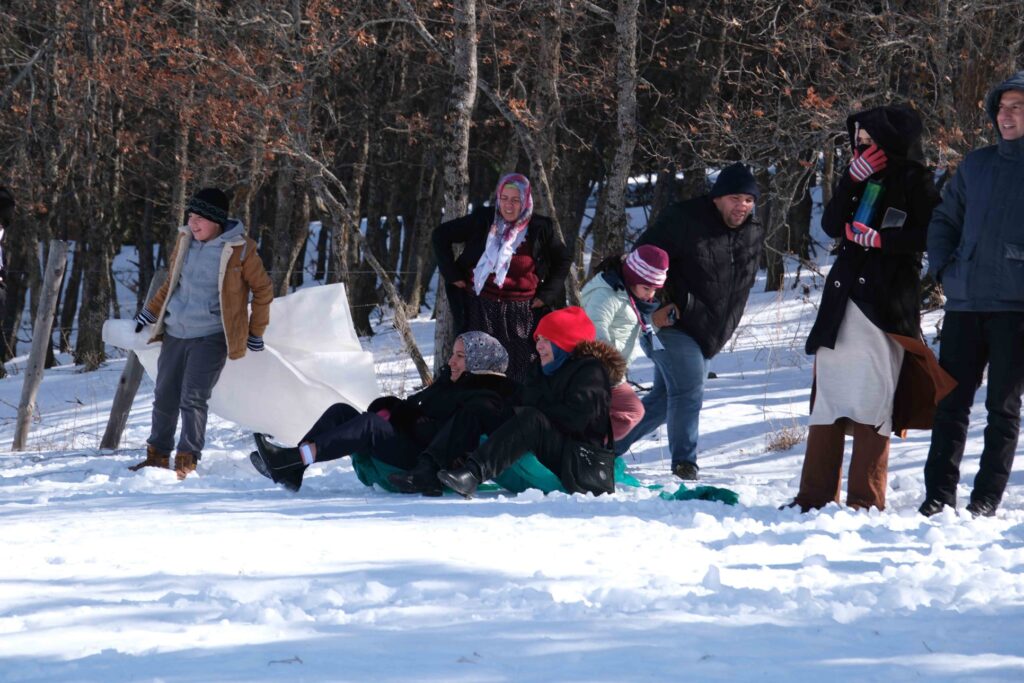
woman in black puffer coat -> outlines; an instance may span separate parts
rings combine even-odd
[[[822,227],[828,235],[839,240],[836,261],[830,270],[816,320],[806,343],[807,353],[816,355],[810,424],[799,492],[793,504],[806,510],[839,501],[845,434],[853,434],[853,447],[848,480],[847,505],[856,508],[884,508],[890,432],[929,426],[937,391],[932,373],[938,369],[931,353],[920,339],[920,269],[931,212],[939,200],[930,171],[920,162],[921,118],[909,105],[881,106],[853,114],[846,120],[854,159],[841,177],[822,217]],[[866,210],[870,195],[877,193],[873,213]]]

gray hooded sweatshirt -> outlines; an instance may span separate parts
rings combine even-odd
[[[219,291],[219,277],[221,256],[225,243],[244,234],[244,226],[239,220],[231,219],[221,234],[203,243],[192,238],[178,283],[168,302],[165,323],[165,333],[178,338],[197,338],[223,332]]]

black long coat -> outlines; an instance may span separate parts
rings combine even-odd
[[[881,249],[863,247],[845,238],[845,227],[856,211],[865,184],[853,182],[847,171],[843,173],[823,214],[822,227],[829,236],[840,240],[836,261],[829,272],[817,317],[804,347],[808,354],[814,354],[820,346],[834,348],[847,303],[851,299],[871,322],[884,332],[915,338],[920,338],[920,254],[926,247],[927,228],[933,209],[940,199],[928,170],[920,163],[902,156],[912,152],[920,135],[919,127],[904,131],[901,136],[885,136],[885,131],[874,118],[881,112],[897,109],[890,107],[863,112],[851,118],[851,136],[858,120],[887,153],[889,161],[885,169],[870,178],[882,183],[884,190],[876,224],[890,207],[907,212],[903,227],[881,231]]]
[[[717,354],[733,334],[744,311],[749,292],[756,276],[763,245],[764,233],[755,212],[738,228],[728,228],[710,196],[702,196],[667,206],[653,225],[642,234],[636,245],[651,244],[666,250],[670,259],[665,291],[666,298],[676,304],[680,311],[675,327],[692,337],[700,346],[706,359]]]
[[[434,230],[431,239],[440,272],[446,281],[446,287],[457,334],[464,331],[465,314],[461,307],[462,298],[452,291],[452,283],[461,280],[470,282],[473,270],[485,250],[488,233],[494,220],[495,208],[484,206],[467,215],[443,223]],[[562,308],[565,303],[564,281],[568,274],[571,264],[570,252],[554,230],[551,220],[547,217],[534,214],[527,227],[526,241],[530,244],[536,272],[539,281],[536,296],[550,309]],[[465,247],[457,259],[454,255],[453,245],[462,243]]]

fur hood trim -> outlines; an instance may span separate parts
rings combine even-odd
[[[610,344],[599,340],[579,342],[573,352],[573,357],[582,357],[587,356],[594,357],[602,363],[608,375],[610,385],[614,386],[624,380],[627,367],[627,363],[620,353]]]

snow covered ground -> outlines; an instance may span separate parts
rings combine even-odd
[[[401,496],[363,487],[346,461],[313,466],[297,496],[275,487],[250,467],[251,435],[216,417],[211,420],[207,449],[197,474],[180,483],[167,471],[128,472],[147,436],[152,383],[144,379],[125,436],[126,451],[97,451],[123,358],[89,374],[66,365],[47,371],[26,453],[0,453],[0,681],[165,681],[580,681],[747,680],[1024,681],[1024,475],[1015,472],[997,518],[976,520],[949,512],[928,520],[916,514],[929,435],[921,432],[893,444],[888,511],[854,512],[835,506],[806,515],[776,509],[795,495],[803,449],[768,450],[805,429],[811,365],[801,349],[820,293],[805,272],[808,297],[799,286],[779,295],[762,293],[759,279],[737,337],[714,362],[702,419],[702,476],[740,493],[740,505],[660,500],[654,490],[625,488],[605,497],[484,494],[472,501]],[[383,390],[405,394],[419,384],[394,332],[385,327],[365,345],[376,355]],[[637,446],[629,468],[646,483],[674,487],[663,433]],[[9,364],[12,376],[0,381],[0,444],[12,443],[23,359]],[[978,464],[984,420],[982,389],[975,405],[960,495],[965,501]],[[432,323],[425,316],[413,324],[424,353],[432,353]],[[637,363],[633,378],[649,384],[650,364]],[[266,401],[288,401],[268,391]]]

